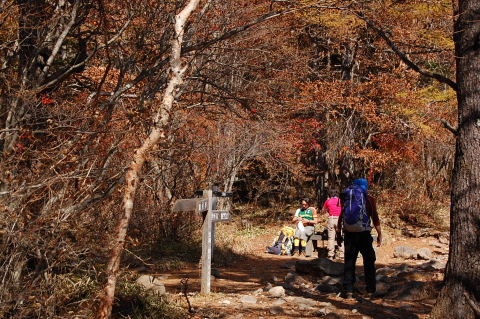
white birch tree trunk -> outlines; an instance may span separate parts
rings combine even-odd
[[[182,66],[181,55],[181,51],[185,24],[190,15],[198,6],[200,0],[190,0],[180,13],[175,16],[175,37],[172,42],[172,55],[170,63],[171,78],[165,91],[161,107],[154,119],[154,128],[142,145],[138,148],[134,154],[133,159],[126,174],[126,184],[123,202],[123,210],[119,218],[118,223],[115,229],[115,234],[110,253],[110,258],[106,268],[106,281],[103,289],[100,294],[100,301],[97,314],[97,318],[102,319],[110,318],[114,297],[116,283],[119,273],[120,258],[123,250],[126,235],[133,210],[135,195],[140,174],[148,152],[165,137],[164,130],[167,124],[169,123],[176,90],[183,83],[183,76],[187,66]]]

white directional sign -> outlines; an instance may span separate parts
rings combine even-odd
[[[231,220],[231,216],[229,211],[217,210],[212,210],[212,222],[216,222],[229,221]]]
[[[196,212],[199,213],[205,212],[209,210],[208,203],[209,203],[208,198],[202,200],[198,202],[197,203],[197,208]]]

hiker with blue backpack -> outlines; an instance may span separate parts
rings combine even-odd
[[[297,209],[292,221],[293,222],[297,223],[294,235],[294,243],[293,247],[292,256],[296,255],[306,257],[306,247],[308,238],[314,233],[314,225],[318,223],[317,213],[315,208],[310,206],[310,198],[302,198],[301,204],[301,208]]]
[[[341,228],[338,228],[338,221],[342,208],[342,206],[339,197],[339,191],[334,188],[330,188],[328,191],[329,198],[325,201],[321,212],[328,214],[327,230],[328,236],[327,249],[328,253],[327,257],[330,259],[335,259],[335,244],[338,243],[338,248],[339,258],[342,259],[344,258],[344,250],[343,245],[341,240],[335,240],[341,237]],[[336,235],[337,231],[340,233],[337,237]]]
[[[342,195],[342,211],[339,218],[338,225],[338,229],[343,228],[344,236],[345,256],[345,264],[343,280],[343,288],[347,299],[353,299],[354,285],[356,280],[355,271],[355,266],[359,251],[362,255],[364,268],[367,297],[371,298],[376,291],[376,271],[375,267],[376,255],[373,246],[373,238],[371,234],[372,227],[371,222],[377,233],[377,246],[382,245],[382,233],[375,199],[367,193],[368,181],[364,179],[357,179],[345,191]]]

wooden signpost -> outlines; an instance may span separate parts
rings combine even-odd
[[[172,209],[173,212],[183,211],[184,212],[193,211],[197,214],[203,214],[202,250],[202,255],[201,286],[201,293],[210,293],[210,289],[211,263],[214,239],[213,224],[215,222],[231,221],[230,211],[221,210],[214,210],[213,204],[214,202],[213,197],[231,197],[231,193],[217,192],[215,186],[212,190],[203,191],[203,198],[183,199],[177,200]]]

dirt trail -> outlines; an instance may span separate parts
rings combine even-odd
[[[273,239],[269,236],[261,236],[255,240],[253,253],[243,260],[238,261],[226,267],[216,267],[213,263],[212,268],[217,269],[221,275],[211,282],[211,294],[207,296],[197,294],[200,290],[200,270],[197,264],[187,264],[184,269],[169,273],[167,278],[162,280],[168,293],[185,307],[187,302],[181,295],[180,280],[189,277],[189,292],[193,294],[189,299],[195,309],[199,309],[202,314],[194,315],[193,318],[212,318],[216,317],[235,318],[257,318],[262,317],[291,318],[295,312],[293,308],[291,313],[285,316],[272,316],[267,310],[270,305],[260,303],[244,309],[239,304],[234,302],[240,296],[252,294],[255,290],[264,288],[267,282],[273,283],[274,281],[283,282],[284,278],[292,270],[282,268],[281,265],[296,261],[299,257],[279,256],[265,253],[265,247]],[[339,309],[346,309],[347,315],[343,313],[340,318],[428,318],[428,314],[432,306],[432,301],[424,302],[399,302],[392,300],[381,299],[359,305],[357,301],[348,301],[341,298],[330,297],[320,295],[313,298],[321,302],[329,302]],[[427,238],[405,238],[395,239],[391,238],[381,247],[377,251],[377,269],[387,266],[391,268],[398,267],[403,264],[413,267],[426,262],[412,259],[406,260],[393,258],[394,247],[405,245],[417,249],[424,247],[429,247],[429,241],[435,238],[429,237]],[[435,279],[440,280],[441,271],[437,271]],[[222,302],[225,298],[229,298],[228,304],[228,308]],[[355,314],[351,310],[359,307],[362,309]],[[361,270],[361,260],[357,264],[357,270]],[[440,253],[445,255],[445,251],[441,252],[436,251],[438,257]],[[301,317],[312,317],[312,315],[302,315]],[[314,258],[303,258],[301,259],[310,260]],[[159,276],[166,274],[155,274]],[[293,292],[292,297],[296,297]]]

